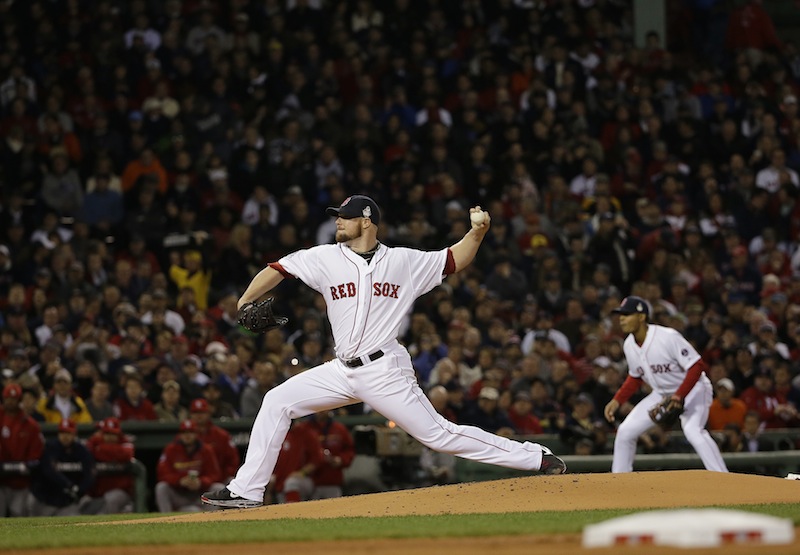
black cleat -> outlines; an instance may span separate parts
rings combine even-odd
[[[563,460],[551,453],[543,453],[539,472],[543,474],[552,475],[562,474],[566,473],[567,467]]]
[[[262,501],[255,501],[244,498],[232,493],[227,487],[223,489],[215,492],[206,492],[201,496],[201,500],[204,504],[224,508],[255,508],[263,505]]]

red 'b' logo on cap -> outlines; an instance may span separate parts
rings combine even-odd
[[[348,203],[351,199],[351,197],[347,197],[341,204],[340,206],[342,207],[348,204]]]

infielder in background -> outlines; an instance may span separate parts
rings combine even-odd
[[[490,225],[490,217],[478,207],[470,209],[471,228],[460,241],[448,248],[433,252],[382,245],[376,238],[381,215],[376,203],[370,197],[355,195],[348,198],[337,208],[327,208],[327,214],[336,217],[336,245],[322,245],[292,253],[269,265],[257,274],[239,300],[239,307],[262,297],[286,278],[297,278],[324,296],[335,345],[336,358],[296,375],[267,393],[254,423],[245,461],[227,488],[205,494],[202,499],[209,505],[233,508],[255,507],[262,504],[264,493],[292,419],[362,401],[430,448],[477,461],[550,474],[560,474],[566,471],[565,463],[543,446],[528,442],[523,443],[497,436],[475,427],[455,425],[437,413],[417,383],[410,355],[397,339],[400,326],[417,298],[440,284],[445,276],[462,270],[471,263]]]
[[[648,411],[668,398],[668,404],[684,407],[680,418],[681,426],[686,437],[700,457],[706,469],[714,471],[728,472],[716,443],[705,428],[713,395],[711,383],[705,373],[707,367],[693,346],[677,331],[671,328],[648,323],[649,307],[644,299],[630,295],[612,312],[620,314],[620,324],[622,331],[629,334],[625,339],[623,347],[628,366],[628,376],[611,401],[605,406],[604,415],[609,422],[614,422],[616,410],[632,396],[644,382],[652,388],[652,392],[635,406],[618,428],[613,451],[612,473],[632,472],[637,439],[654,424]]]

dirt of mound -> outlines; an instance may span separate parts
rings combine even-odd
[[[797,502],[800,498],[800,482],[768,477],[729,473],[718,473],[696,470],[618,474],[569,474],[557,476],[539,476],[374,494],[285,505],[275,505],[255,509],[202,513],[163,518],[168,521],[247,520],[290,518],[320,518],[483,513],[589,510],[593,509],[695,507],[768,503]]]
[[[364,516],[371,517],[384,516],[585,510],[619,508],[656,508],[718,506],[796,502],[800,499],[800,482],[761,476],[713,473],[702,471],[672,471],[623,474],[577,474],[557,476],[542,476],[375,494],[238,511],[220,511],[147,520],[174,522],[195,521],[260,520],[287,518],[324,518]],[[550,555],[571,555],[577,553],[597,555],[615,555],[643,552],[634,547],[582,549],[580,534],[429,539],[302,542],[228,545],[224,551],[233,549],[240,555],[319,553],[330,555],[434,553],[457,552],[461,555],[485,554],[500,555],[543,553]],[[795,529],[795,544],[782,546],[727,546],[717,549],[681,549],[647,546],[647,555],[683,553],[688,554],[738,555],[753,554],[786,555],[800,553],[800,532]],[[150,546],[145,551],[169,555],[215,555],[223,551],[219,545]],[[25,555],[106,555],[110,548],[83,548],[18,552]],[[142,547],[113,547],[114,555],[132,555],[144,552]]]

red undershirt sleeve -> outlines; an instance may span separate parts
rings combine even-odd
[[[688,371],[681,385],[676,392],[676,395],[682,399],[684,399],[692,389],[699,379],[701,375],[707,368],[707,364],[700,358]]]
[[[285,278],[289,278],[293,279],[296,277],[291,274],[278,262],[271,262],[266,265],[277,271]]]
[[[456,269],[455,261],[452,252],[449,247],[447,250],[447,257],[445,267],[443,273],[445,275],[450,275],[454,273]]]
[[[643,382],[642,378],[638,378],[628,375],[626,379],[613,398],[621,405],[625,403],[634,393],[639,390]]]

